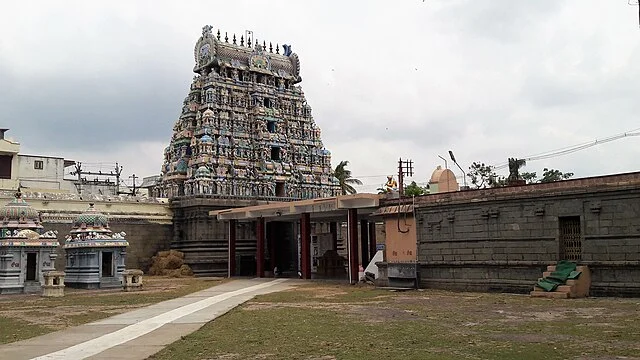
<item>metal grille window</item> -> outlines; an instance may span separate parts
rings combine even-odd
[[[561,260],[580,261],[582,252],[581,229],[580,217],[559,217],[559,230],[560,252]]]

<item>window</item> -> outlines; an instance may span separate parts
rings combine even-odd
[[[6,155],[0,155],[0,179],[11,179],[12,161],[12,156]]]
[[[273,107],[272,106],[272,103],[270,99],[268,98],[264,98],[264,107],[269,108]]]
[[[559,231],[560,253],[560,260],[580,261],[582,257],[582,251],[581,220],[579,216],[573,216],[569,217],[559,217]]]
[[[43,169],[43,161],[41,160],[35,160],[34,163],[34,169],[41,170]]]
[[[271,120],[267,122],[267,126],[268,132],[273,133],[277,132],[276,131],[276,122],[272,120]]]
[[[280,160],[280,148],[276,146],[275,146],[271,148],[271,160]]]
[[[285,183],[283,182],[276,182],[275,195],[278,197],[284,197],[285,195]]]

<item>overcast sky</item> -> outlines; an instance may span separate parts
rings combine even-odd
[[[252,30],[259,40],[290,44],[301,60],[302,85],[327,148],[332,151],[334,167],[340,160],[349,160],[352,173],[367,185],[360,190],[373,191],[385,181],[385,175],[396,173],[398,157],[413,159],[416,169],[413,179],[422,184],[451,149],[465,171],[474,160],[500,165],[510,157],[524,157],[640,128],[638,90],[640,79],[640,33],[637,7],[628,6],[627,0],[525,0],[280,1],[34,1],[4,2],[0,14],[0,126],[12,129],[7,135],[21,143],[23,153],[59,156],[88,163],[123,163],[125,175],[147,176],[159,173],[163,155],[193,76],[193,47],[206,23],[229,34]],[[640,170],[640,137],[630,137],[561,157],[529,162],[523,171],[538,171],[548,167],[574,172],[578,177]]]

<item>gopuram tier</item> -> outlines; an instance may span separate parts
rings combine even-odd
[[[339,193],[338,181],[332,176],[331,153],[323,146],[320,129],[315,123],[301,87],[300,61],[289,45],[279,46],[242,36],[214,34],[211,26],[205,26],[195,48],[195,75],[178,120],[175,124],[170,144],[165,150],[160,183],[156,190],[156,196],[168,198],[203,195],[209,197],[251,199],[301,199],[333,196]]]

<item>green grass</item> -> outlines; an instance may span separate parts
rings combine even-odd
[[[260,296],[210,323],[155,355],[152,359],[400,359],[608,359],[617,356],[640,356],[640,301],[636,299],[595,299],[561,300],[534,299],[527,296],[498,294],[456,293],[437,291],[390,292],[364,287],[332,285],[310,285],[288,291]]]
[[[95,321],[137,308],[182,296],[219,284],[221,280],[214,280],[198,278],[183,278],[145,277],[143,291],[135,292],[123,292],[118,289],[108,290],[91,290],[65,289],[65,296],[57,298],[45,298],[38,295],[8,295],[0,296],[0,344],[22,340],[54,331]]]

